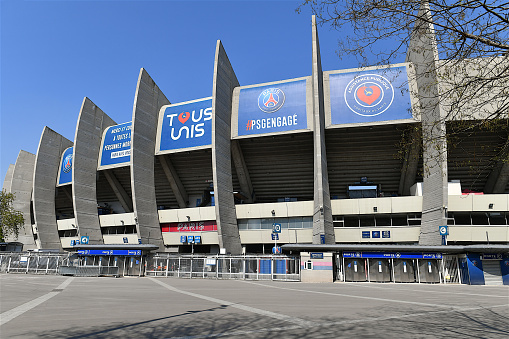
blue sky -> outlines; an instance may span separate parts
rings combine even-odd
[[[307,7],[298,15],[295,10],[300,1],[20,1],[1,0],[1,87],[0,91],[1,127],[1,177],[2,183],[10,163],[15,163],[20,149],[36,154],[41,133],[45,125],[72,141],[83,97],[88,97],[118,123],[130,121],[139,70],[144,67],[172,103],[211,96],[215,46],[218,39],[222,41],[241,85],[247,85],[311,75],[311,12]],[[326,27],[319,27],[322,62],[324,71],[357,67],[356,59],[340,60],[336,54],[337,42],[341,34]]]

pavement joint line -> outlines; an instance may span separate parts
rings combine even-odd
[[[267,285],[253,282],[243,281],[239,281],[244,283],[257,285],[261,286],[292,291],[312,293],[319,294],[336,296],[352,298],[372,300],[378,301],[382,301],[396,303],[410,304],[424,306],[433,307],[437,307],[451,309],[461,309],[461,307],[457,306],[444,305],[427,303],[410,301],[372,297],[364,296],[350,295],[346,294],[316,291],[298,289]]]
[[[70,277],[63,282],[56,288],[50,292],[47,293],[37,298],[25,303],[10,310],[4,312],[0,314],[0,326],[1,326],[13,319],[32,309],[45,302],[53,297],[57,295],[69,285],[75,277]],[[60,291],[54,291],[58,289]]]
[[[292,323],[301,327],[311,327],[316,325],[316,322],[308,321],[299,318],[260,309],[219,299],[210,297],[203,295],[187,291],[181,290],[166,283],[162,282],[157,279],[153,278],[148,278],[158,284],[164,287],[169,290],[179,293],[209,301],[211,302],[229,306],[245,311],[269,317],[288,322]]]
[[[483,294],[465,293],[461,292],[439,291],[423,290],[413,289],[402,289],[389,286],[385,287],[377,286],[370,286],[367,284],[357,284],[354,286],[366,287],[364,288],[382,289],[386,289],[397,290],[402,291],[402,290],[411,292],[428,293],[444,293],[449,295],[453,294],[458,295],[465,295],[474,296],[489,297],[500,298],[500,295],[487,295]]]
[[[418,317],[452,312],[450,310],[442,310],[438,311],[434,311],[415,313],[400,315],[389,316],[346,320],[343,321],[315,323],[308,328],[319,327],[343,325],[390,320],[396,320],[413,317]],[[278,327],[255,330],[251,330],[230,332],[225,332],[212,334],[191,336],[170,337],[164,339],[200,339],[213,338],[227,336],[245,335],[250,334],[274,331],[285,331],[302,328],[299,326],[287,326],[285,327]],[[456,312],[463,311],[471,311],[504,307],[508,307],[509,304],[504,304],[498,305],[484,307],[479,306],[475,307],[464,308],[460,310],[456,310]]]

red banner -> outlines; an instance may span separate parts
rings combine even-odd
[[[216,221],[196,221],[198,222],[193,222],[171,223],[161,224],[161,232],[190,232],[213,231],[217,231],[217,226]]]

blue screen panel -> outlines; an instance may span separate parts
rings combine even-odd
[[[72,183],[72,178],[73,156],[73,147],[70,147],[65,150],[62,156],[60,166],[58,181],[58,185],[61,185],[68,184]]]
[[[104,135],[103,145],[102,147],[100,165],[104,166],[121,164],[130,162],[131,146],[131,134],[132,122],[129,122],[108,127]]]

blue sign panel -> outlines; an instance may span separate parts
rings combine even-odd
[[[382,231],[382,238],[390,238],[390,231]]]
[[[68,184],[72,183],[72,178],[73,156],[73,147],[68,147],[64,152],[61,159],[60,169],[59,174],[58,181],[58,185],[61,185]]]
[[[448,235],[448,226],[444,226],[446,225],[442,226],[439,226],[439,231],[440,235],[442,235],[443,236]]]
[[[271,236],[272,236],[272,240],[279,240],[279,233],[272,233]]]
[[[82,236],[80,237],[81,243],[82,244],[88,244],[89,242],[89,236]]]
[[[194,243],[194,236],[187,236],[187,242],[190,243]]]
[[[187,236],[183,235],[181,236],[180,237],[180,242],[183,243],[187,243]]]
[[[260,134],[289,131],[303,129],[307,129],[306,98],[306,79],[291,82],[241,89],[239,95],[238,122],[238,135],[247,135]]]
[[[362,231],[362,238],[370,238],[370,231]]]
[[[343,258],[378,258],[411,259],[442,259],[442,253],[416,253],[408,252],[404,253],[396,252],[343,252]]]
[[[85,255],[97,255],[104,256],[108,255],[129,256],[139,256],[142,254],[141,250],[77,250],[78,254]]]
[[[274,223],[273,226],[272,232],[275,233],[281,233],[281,224],[278,223]]]
[[[380,238],[380,231],[372,231],[372,238]]]
[[[161,131],[160,136],[159,151],[167,151],[202,146],[207,146],[212,144],[212,98],[206,98],[187,103],[170,105],[166,106],[162,112]]]
[[[201,236],[194,236],[194,239],[195,243],[201,243]]]
[[[323,259],[324,255],[323,257],[323,253],[310,253],[310,259]]]
[[[344,73],[329,74],[331,114],[331,121],[332,125],[353,123],[361,123],[394,120],[405,119],[412,119],[411,106],[406,68],[403,66],[386,69]]]
[[[114,165],[126,163],[130,161],[131,147],[131,135],[132,121],[118,125],[109,127],[104,134],[104,138],[102,147],[100,165],[103,166]]]

